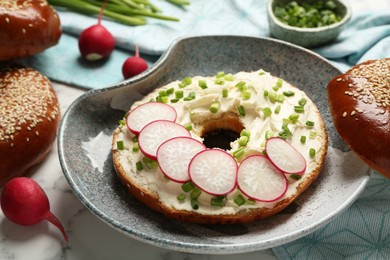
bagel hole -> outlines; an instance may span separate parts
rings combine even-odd
[[[244,127],[237,117],[227,116],[222,116],[222,118],[217,120],[211,120],[203,124],[203,129],[201,137],[203,138],[203,144],[208,148],[219,148],[225,150],[230,150],[231,148],[230,143],[236,140],[240,137],[240,134]]]

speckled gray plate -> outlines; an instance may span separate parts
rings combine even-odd
[[[136,239],[158,246],[180,251],[213,254],[222,254],[246,252],[269,248],[300,238],[326,224],[348,207],[357,197],[364,188],[369,178],[369,169],[350,152],[334,130],[327,104],[326,87],[329,80],[340,72],[327,61],[319,56],[302,48],[273,39],[236,36],[207,36],[177,39],[150,70],[130,80],[109,88],[87,92],[75,101],[64,115],[60,128],[58,139],[59,157],[64,174],[74,192],[86,207],[106,223]],[[139,99],[152,90],[169,82],[189,76],[202,75],[213,75],[220,71],[231,73],[256,70],[261,68],[294,84],[304,90],[318,106],[325,120],[329,136],[329,150],[325,166],[319,179],[294,203],[281,213],[266,220],[243,225],[202,225],[183,223],[168,219],[139,203],[126,191],[119,181],[112,164],[110,148],[112,131],[117,127],[118,122],[134,101]]]

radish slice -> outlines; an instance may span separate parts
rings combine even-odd
[[[247,196],[252,199],[264,202],[272,202],[282,197],[286,193],[288,186],[288,182],[286,177],[283,172],[279,171],[267,158],[261,155],[254,155],[246,158],[240,164],[238,171],[238,180],[237,180],[239,189]]]
[[[174,108],[166,104],[158,102],[148,102],[137,107],[129,112],[126,119],[126,123],[129,130],[134,134],[138,135],[142,128],[146,126],[149,123],[158,120],[167,120],[173,122],[175,122],[177,116],[176,112]]]
[[[185,136],[190,137],[189,131],[183,126],[179,124],[170,121],[164,120],[158,120],[152,122],[148,124],[143,128],[139,134],[138,138],[139,148],[143,154],[151,159],[156,160],[157,152],[160,145],[164,142],[172,138],[181,136]]]
[[[189,175],[194,184],[207,193],[214,195],[224,195],[234,190],[237,182],[237,168],[238,168],[236,160],[228,153],[219,149],[210,149],[203,151],[194,156],[189,165]]]
[[[306,167],[306,162],[302,154],[287,142],[280,138],[275,137],[267,140],[265,147],[267,155],[272,163],[281,171],[287,174],[301,174],[305,171]]]
[[[188,172],[188,167],[190,162],[195,155],[201,151],[205,150],[207,148],[202,143],[190,137],[175,137],[161,144],[157,151],[157,160],[159,164],[160,169],[168,178],[176,182],[183,183],[189,181],[190,179]]]

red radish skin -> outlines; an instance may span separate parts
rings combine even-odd
[[[25,177],[19,177],[11,180],[4,186],[1,197],[1,207],[4,214],[9,220],[17,224],[27,226],[37,224],[44,220],[47,220],[57,227],[61,232],[65,241],[68,242],[68,238],[64,229],[61,223],[57,218],[50,210],[50,206],[48,198],[43,189],[33,179]]]
[[[272,202],[277,200],[284,196],[288,188],[288,181],[285,175],[274,166],[265,156],[259,155],[253,155],[244,159],[239,166],[238,171],[237,183],[240,190],[248,197],[255,200],[265,202]]]
[[[209,194],[218,196],[227,194],[231,192],[236,188],[237,182],[237,172],[238,166],[236,160],[228,153],[223,150],[214,148],[202,151],[195,155],[191,161],[188,170],[192,182],[202,190]]]
[[[188,168],[189,164],[192,159],[197,153],[201,151],[206,150],[206,146],[202,143],[190,137],[176,137],[166,141],[160,145],[157,151],[157,159],[160,168],[164,175],[173,181],[180,183],[184,183],[190,180],[188,172]]]
[[[304,174],[306,167],[306,161],[302,154],[285,140],[277,137],[272,138],[268,139],[265,145],[266,154],[275,167],[286,174]]]
[[[146,125],[141,131],[138,137],[138,141],[139,147],[142,153],[147,157],[156,161],[157,157],[157,151],[160,145],[164,142],[172,138],[177,137],[183,136],[190,137],[191,135],[189,131],[183,126],[179,124],[170,121],[164,120],[156,120]]]
[[[138,135],[142,128],[151,122],[158,120],[166,120],[170,121],[175,122],[177,115],[176,110],[171,106],[163,103],[157,102],[149,102],[138,106],[129,112],[126,118],[126,124],[129,130],[130,131],[135,134]]]
[[[110,56],[115,47],[115,40],[113,36],[105,27],[101,25],[102,16],[105,8],[106,1],[105,1],[100,12],[98,19],[98,23],[88,28],[81,32],[79,36],[78,41],[79,49],[81,54],[86,60],[93,61],[104,59]]]
[[[148,65],[146,61],[142,58],[141,58],[139,54],[139,49],[136,45],[135,56],[127,58],[123,64],[122,69],[122,73],[124,78],[127,79],[137,75],[148,69]]]

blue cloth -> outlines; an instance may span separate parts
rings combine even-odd
[[[149,19],[147,26],[129,27],[104,20],[102,24],[114,34],[118,47],[107,61],[93,63],[87,62],[80,58],[77,42],[77,35],[84,29],[96,23],[96,18],[89,17],[59,10],[64,32],[59,44],[38,55],[22,60],[26,64],[36,68],[53,80],[88,89],[107,87],[122,81],[121,67],[126,58],[133,55],[134,46],[139,45],[141,54],[151,66],[175,38],[188,35],[208,35],[212,34],[223,35],[231,34],[238,35],[269,36],[266,12],[266,1],[252,0],[243,1],[235,0],[196,0],[188,7],[181,9],[161,1],[157,3],[166,14],[180,18],[180,23]],[[390,181],[377,174],[373,174],[365,191],[354,204],[334,221],[317,231],[305,237],[273,249],[276,256],[282,259],[325,259],[330,258],[371,259],[390,259]],[[327,58],[343,71],[360,62],[371,59],[390,57],[390,10],[381,10],[377,10],[353,15],[346,28],[335,42],[313,50]]]

